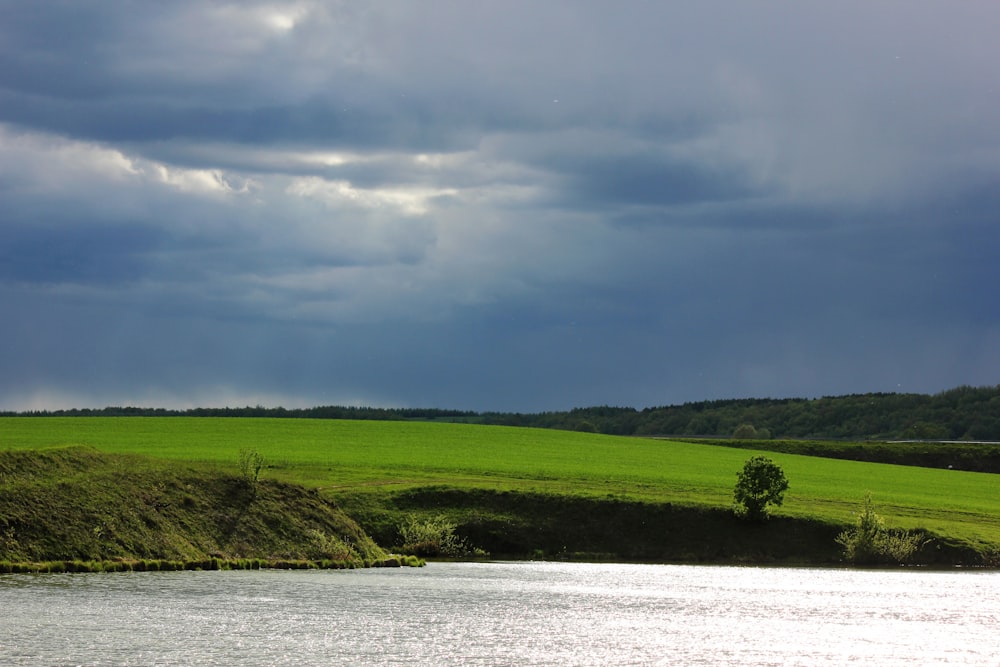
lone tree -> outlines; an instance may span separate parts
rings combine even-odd
[[[737,513],[749,519],[763,521],[768,517],[768,504],[779,506],[783,503],[783,495],[790,485],[782,469],[770,459],[762,456],[755,456],[748,460],[741,471],[737,475],[737,481],[734,491],[734,499],[738,506]]]

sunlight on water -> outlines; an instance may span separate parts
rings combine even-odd
[[[422,569],[305,572],[293,571],[38,575],[0,576],[0,665],[681,665],[997,665],[995,631],[1000,625],[1000,572],[873,571],[598,564],[484,563],[476,564],[432,564]]]

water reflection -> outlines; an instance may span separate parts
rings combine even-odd
[[[595,564],[483,563],[475,564],[432,564],[422,569],[303,572],[295,571],[16,575],[0,577],[0,665],[311,665],[344,664],[369,665],[842,665],[849,662],[883,665],[994,664],[995,627],[1000,627],[1000,572],[872,571]]]

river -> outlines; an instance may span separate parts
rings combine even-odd
[[[516,563],[433,563],[424,568],[337,571],[228,571],[0,576],[0,665],[30,665],[713,665],[1000,665],[1000,572],[821,569],[520,562]]]

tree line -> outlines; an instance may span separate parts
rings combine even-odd
[[[307,408],[230,407],[177,410],[159,408],[125,407],[1,413],[7,416],[188,416],[444,421],[561,429],[620,435],[814,439],[895,440],[943,440],[1000,441],[1000,385],[983,387],[962,386],[932,395],[909,393],[871,393],[806,399],[802,398],[722,399],[640,409],[608,406],[577,408],[567,411],[528,413],[483,412],[441,409],[326,406]]]
[[[1000,440],[1000,388],[960,386],[934,395],[908,393],[875,393],[804,399],[734,399],[694,402],[678,405],[642,409],[611,407],[580,408],[566,412],[529,415],[486,415],[488,422],[589,431],[619,435],[811,439],[900,440]]]
[[[338,406],[323,406],[301,408],[267,407],[258,406],[178,409],[126,406],[110,406],[96,409],[86,408],[22,411],[0,411],[0,416],[67,416],[78,417],[97,416],[114,417],[119,416],[174,417],[178,416],[238,418],[243,417],[337,419],[372,420],[455,421],[476,420],[478,413],[471,411],[412,408],[385,408]]]

